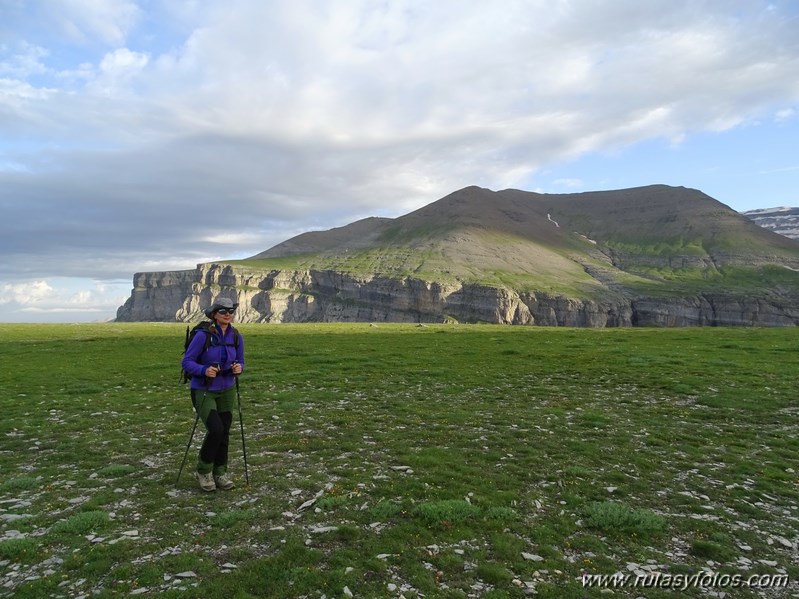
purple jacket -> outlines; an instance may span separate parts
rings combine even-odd
[[[219,325],[213,325],[208,331],[198,330],[185,352],[182,362],[182,366],[191,376],[191,388],[200,390],[219,391],[227,389],[235,384],[235,377],[231,371],[231,367],[234,362],[238,362],[244,369],[244,346],[242,336],[229,325],[223,337]],[[209,366],[219,366],[222,370],[215,378],[206,378],[205,373]],[[205,352],[206,335],[211,335],[211,343]],[[235,347],[235,335],[238,335],[238,347]]]

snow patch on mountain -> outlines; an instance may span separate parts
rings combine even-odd
[[[777,208],[760,209],[743,212],[743,214],[759,225],[775,232],[789,238],[799,240],[799,207],[775,207]]]

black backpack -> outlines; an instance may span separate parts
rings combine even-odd
[[[215,324],[210,321],[203,321],[191,328],[187,325],[184,347],[184,353],[199,330],[205,331],[205,344],[203,352],[207,351],[212,342],[214,335],[209,331]],[[186,383],[191,379],[191,375],[185,369],[181,368],[181,377],[182,383]],[[239,333],[231,324],[230,328],[234,331],[234,342],[231,347],[238,348],[239,344]]]

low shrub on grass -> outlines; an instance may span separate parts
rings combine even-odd
[[[641,509],[635,509],[620,503],[606,501],[590,504],[585,510],[586,523],[589,527],[599,529],[609,533],[620,532],[642,536],[656,535],[666,529],[666,519],[650,511]]]
[[[415,509],[414,514],[431,525],[450,524],[456,524],[461,523],[478,516],[480,512],[479,508],[464,500],[442,500],[422,503]]]
[[[257,518],[258,512],[252,508],[247,510],[233,510],[216,514],[211,517],[211,525],[215,527],[225,528],[229,528],[240,522],[245,522],[252,521]]]
[[[349,500],[349,498],[343,495],[338,495],[334,496],[328,496],[320,498],[315,506],[324,511],[329,511],[347,504]]]
[[[107,478],[114,478],[133,473],[137,470],[134,466],[126,464],[111,464],[98,471],[98,475]]]
[[[723,562],[733,558],[736,552],[731,548],[711,540],[695,539],[691,544],[690,554],[700,558]]]
[[[0,493],[14,492],[33,489],[39,486],[39,480],[34,477],[24,476],[7,480],[0,485]]]
[[[509,523],[518,519],[519,517],[518,513],[511,508],[499,506],[495,506],[485,509],[485,515],[486,519],[501,523]]]
[[[383,520],[388,520],[402,513],[402,506],[399,504],[392,501],[385,500],[381,500],[370,509],[370,513],[372,517],[382,521]]]
[[[35,540],[27,537],[18,537],[0,541],[0,559],[5,559],[17,562],[26,562],[38,553],[38,545]]]
[[[51,528],[51,532],[58,534],[85,534],[98,531],[106,528],[110,520],[108,513],[98,510],[77,513],[64,520],[57,521]]]
[[[498,564],[489,562],[478,565],[477,570],[477,576],[482,580],[493,585],[506,585],[510,583],[514,576],[504,567]]]

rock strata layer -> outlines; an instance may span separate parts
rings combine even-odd
[[[134,277],[134,287],[130,297],[117,313],[117,321],[193,322],[204,318],[202,310],[221,294],[236,298],[240,305],[236,319],[240,322],[384,322],[433,323],[448,322],[587,327],[595,328],[641,326],[757,326],[774,327],[799,325],[799,299],[771,291],[758,296],[719,293],[670,298],[634,296],[611,292],[601,299],[576,298],[547,293],[523,292],[477,284],[428,282],[419,279],[353,275],[329,270],[258,270],[243,266],[209,263],[192,270],[138,273]]]

